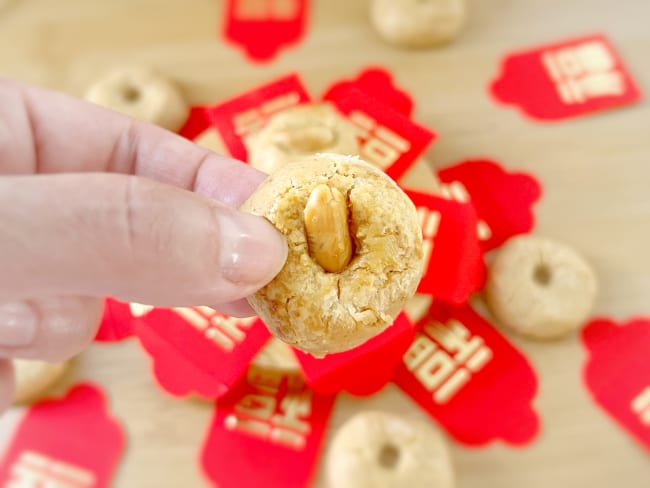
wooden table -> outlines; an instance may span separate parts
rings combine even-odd
[[[469,0],[471,15],[466,31],[454,44],[439,50],[406,52],[386,46],[373,33],[367,19],[367,1],[340,0],[314,1],[309,34],[299,48],[286,51],[271,65],[253,65],[244,60],[240,52],[224,44],[218,36],[222,2],[210,0],[5,0],[0,8],[0,72],[4,75],[80,95],[99,72],[124,63],[153,66],[179,83],[191,104],[212,103],[297,68],[313,93],[318,93],[334,78],[351,76],[368,64],[382,64],[395,71],[398,83],[417,96],[416,118],[439,131],[440,137],[427,156],[438,167],[472,156],[491,156],[509,167],[533,171],[544,183],[545,194],[538,208],[537,233],[565,241],[580,249],[594,264],[602,285],[595,312],[619,318],[648,313],[650,292],[650,197],[647,190],[650,176],[650,109],[647,102],[605,114],[552,124],[538,124],[522,118],[516,111],[495,105],[486,94],[487,83],[495,75],[499,59],[507,50],[592,32],[605,32],[611,36],[644,92],[650,92],[650,3],[644,0]],[[650,459],[644,450],[593,404],[581,382],[581,368],[585,355],[576,335],[555,343],[537,343],[511,337],[527,354],[539,373],[540,387],[535,404],[544,424],[538,440],[524,449],[514,449],[498,443],[477,450],[450,443],[459,487],[517,488],[522,487],[646,487],[650,485]],[[129,445],[114,485],[122,487],[206,486],[197,467],[197,453],[213,408],[205,403],[170,398],[153,385],[149,361],[133,340],[119,345],[96,345],[81,356],[67,384],[86,379],[101,383],[109,392],[113,409],[126,427]],[[393,387],[362,401],[343,396],[337,401],[330,434],[354,411],[375,407],[419,418],[424,415]],[[322,472],[316,486],[324,486]]]

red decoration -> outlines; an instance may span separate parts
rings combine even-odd
[[[445,183],[452,199],[471,202],[476,209],[479,219],[478,230],[484,251],[486,252],[499,246],[512,236],[529,232],[534,226],[533,204],[541,197],[541,185],[533,176],[523,173],[508,173],[496,162],[489,160],[468,160],[444,169],[438,172],[439,179]]]
[[[72,388],[64,398],[47,400],[28,408],[18,419],[18,425],[14,425],[8,446],[0,459],[0,486],[51,487],[95,487],[100,488],[112,486],[111,480],[123,451],[125,441],[121,426],[107,411],[105,395],[98,387],[88,384],[83,384]],[[3,431],[7,433],[8,427],[3,425]]]
[[[271,60],[282,47],[298,43],[305,33],[309,6],[308,0],[225,0],[225,20],[223,28],[223,35],[226,40],[243,48],[251,61],[262,62]]]
[[[557,120],[629,104],[639,100],[641,95],[626,67],[608,39],[603,34],[595,34],[565,41],[552,43],[528,50],[513,53],[506,56],[501,65],[501,72],[496,80],[492,82],[490,89],[494,98],[503,103],[516,105],[527,115],[536,119],[547,120]]]
[[[316,394],[307,388],[302,377],[294,373],[265,370],[252,366],[248,371],[246,378],[228,395],[219,401],[201,455],[202,467],[209,479],[217,486],[224,488],[295,487],[310,486],[335,397]]]
[[[404,353],[412,342],[415,331],[413,326],[405,314],[401,313],[396,319],[394,323],[383,332],[360,346],[349,351],[328,355],[320,359],[297,350],[294,351],[310,386],[314,391],[325,394],[343,391],[356,395],[369,395],[378,391],[390,381]]]
[[[322,98],[327,101],[333,101],[342,99],[346,97],[351,89],[355,88],[360,91],[407,117],[410,117],[413,109],[413,100],[409,93],[401,89],[394,84],[392,75],[388,70],[378,67],[372,67],[364,70],[354,80],[344,80],[333,83],[326,91]]]
[[[432,131],[414,122],[406,116],[354,87],[347,90],[335,91],[332,96],[337,95],[342,97],[329,99],[350,122],[357,134],[360,144],[359,156],[363,159],[374,164],[382,169],[393,179],[397,181],[423,153],[436,136]]]
[[[458,442],[469,445],[482,445],[499,438],[511,444],[526,444],[534,438],[539,428],[539,420],[531,405],[537,389],[537,379],[534,371],[524,355],[509,342],[490,324],[468,306],[456,308],[435,301],[427,315],[417,324],[419,332],[397,371],[394,382],[440,424]]]
[[[131,313],[129,304],[110,298],[106,298],[104,302],[104,313],[98,331],[94,340],[97,342],[118,342],[133,336],[134,330],[133,317]]]
[[[212,126],[218,130],[226,146],[233,157],[242,161],[247,161],[247,153],[245,143],[245,138],[260,129],[273,114],[299,104],[311,100],[297,74],[293,74],[257,88],[211,108],[207,110]]]
[[[620,325],[608,319],[602,318],[591,321],[582,331],[582,340],[589,353],[584,368],[584,382],[591,395],[598,405],[606,411],[619,425],[637,439],[645,448],[650,450],[650,318],[635,318]]]
[[[481,247],[477,234],[478,220],[474,207],[469,203],[464,203],[406,189],[406,193],[416,206],[421,221],[425,258],[425,270],[417,292],[431,295],[442,301],[458,304],[466,303],[471,293],[481,289],[485,280],[485,269]]]
[[[183,396],[193,392],[205,398],[217,398],[229,391],[244,374],[249,363],[271,336],[265,325],[257,318],[240,319],[228,317],[207,307],[194,308],[154,309],[140,319],[136,324],[136,334],[144,348],[152,358],[155,376],[159,384],[168,392],[177,396]]]

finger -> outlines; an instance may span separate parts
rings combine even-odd
[[[103,308],[103,301],[97,298],[79,297],[56,297],[34,300],[10,302],[0,305],[0,357],[7,358],[36,359],[48,361],[61,361],[69,358],[82,351],[93,340],[101,319]]]
[[[11,405],[14,397],[15,385],[13,366],[10,360],[0,360],[0,415]]]
[[[203,194],[234,207],[239,207],[263,180],[267,176],[247,165],[213,153],[161,128],[137,121],[78,99],[62,94],[0,79],[0,173],[11,174],[77,172],[114,172],[139,175]]]
[[[134,176],[103,174],[60,174],[0,178],[0,267],[4,276],[0,283],[0,299],[13,301],[26,296],[74,295],[91,296],[113,296],[119,299],[162,306],[182,306],[229,302],[249,296],[270,281],[283,266],[288,250],[283,236],[265,219],[226,207],[213,200],[177,188]]]
[[[216,305],[210,308],[217,310],[226,315],[233,317],[241,317],[239,318],[250,317],[256,315],[255,311],[245,299],[241,299],[233,302]]]

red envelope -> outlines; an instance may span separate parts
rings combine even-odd
[[[193,140],[201,134],[208,128],[210,127],[211,121],[207,107],[199,106],[191,107],[189,115],[184,125],[179,131],[179,135],[191,140]]]
[[[458,304],[466,303],[471,293],[481,289],[485,280],[485,267],[480,243],[477,235],[478,219],[474,207],[469,203],[464,203],[410,190],[404,190],[417,208],[423,233],[423,246],[425,254],[425,271],[418,288],[419,293],[429,294],[442,301]]]
[[[271,116],[278,112],[299,104],[308,102],[310,98],[297,74],[293,74],[257,88],[218,105],[207,110],[212,124],[219,132],[226,146],[233,157],[243,161],[247,161],[247,154],[244,139],[261,128]]]
[[[282,47],[298,43],[305,33],[309,4],[308,0],[226,0],[225,7],[223,34],[225,39],[235,45],[243,48],[250,60],[259,62],[271,60]]]
[[[415,331],[413,325],[403,312],[396,319],[394,323],[381,333],[360,346],[349,351],[329,355],[319,359],[298,350],[293,351],[300,364],[310,387],[318,393],[329,394],[344,391],[356,395],[363,396],[375,393],[387,384],[393,376],[396,369],[404,353],[412,342]]]
[[[246,379],[218,403],[213,419],[202,449],[201,462],[203,470],[213,484],[222,488],[253,488],[264,487],[301,488],[310,486],[316,467],[323,438],[334,402],[334,396],[322,396],[306,388],[303,377],[295,373],[266,370],[253,366],[249,369]]]
[[[133,336],[134,330],[133,317],[128,303],[120,302],[109,297],[104,300],[104,313],[94,341],[99,342],[118,342]]]
[[[552,43],[531,49],[513,53],[505,57],[501,65],[501,71],[496,80],[492,82],[490,89],[492,96],[499,102],[516,105],[527,115],[536,119],[547,120],[557,120],[629,104],[640,100],[641,95],[626,67],[608,39],[603,34],[595,34],[560,42]]]
[[[534,225],[533,204],[541,197],[541,185],[533,176],[523,173],[508,173],[496,162],[489,160],[468,160],[439,171],[438,176],[442,182],[453,185],[452,192],[456,190],[465,193],[475,208],[479,219],[479,237],[484,251],[486,252],[499,246],[514,235],[530,232]]]
[[[108,413],[105,395],[99,388],[90,384],[82,384],[71,389],[65,398],[47,400],[23,410],[14,409],[2,419],[3,424],[9,419],[19,422],[14,426],[2,425],[2,432],[11,433],[6,449],[0,459],[0,487],[52,487],[97,488],[113,486],[111,481],[124,448],[125,440],[121,425]]]
[[[389,107],[379,100],[369,96],[355,87],[332,93],[329,99],[350,122],[356,133],[360,142],[360,149],[359,154],[361,158],[376,165],[386,172],[391,178],[397,181],[423,153],[436,136],[432,131],[414,122],[403,114]],[[339,94],[342,98],[333,98]]]
[[[205,398],[219,398],[229,391],[244,374],[250,362],[269,339],[271,335],[261,320],[256,318],[240,319],[228,317],[207,307],[193,307],[195,308],[154,309],[136,323],[135,332],[143,347],[152,358],[155,377],[162,388],[176,396],[183,396],[193,392]]]
[[[620,325],[608,319],[603,318],[592,321],[583,328],[582,341],[588,352],[583,371],[585,384],[595,402],[603,409],[624,429],[639,441],[646,449],[650,449],[650,319],[646,318],[632,319]]]
[[[456,308],[435,301],[427,315],[417,324],[419,332],[398,369],[394,381],[404,391],[424,410],[440,423],[447,432],[460,443],[479,446],[500,438],[510,444],[524,444],[532,441],[539,429],[539,420],[531,404],[537,390],[536,374],[524,355],[509,342],[490,324],[467,305]]]
[[[342,80],[331,85],[326,91],[322,98],[325,100],[333,101],[342,99],[346,97],[351,89],[355,88],[360,91],[407,117],[410,117],[413,109],[413,101],[411,96],[405,91],[396,86],[393,82],[392,74],[386,69],[379,67],[372,67],[364,69],[354,80]]]

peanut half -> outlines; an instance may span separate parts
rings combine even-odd
[[[335,273],[345,268],[352,258],[353,246],[348,223],[348,208],[345,196],[337,188],[331,188],[325,184],[319,184],[311,192],[303,213],[306,234],[310,254],[315,261],[327,271]]]

